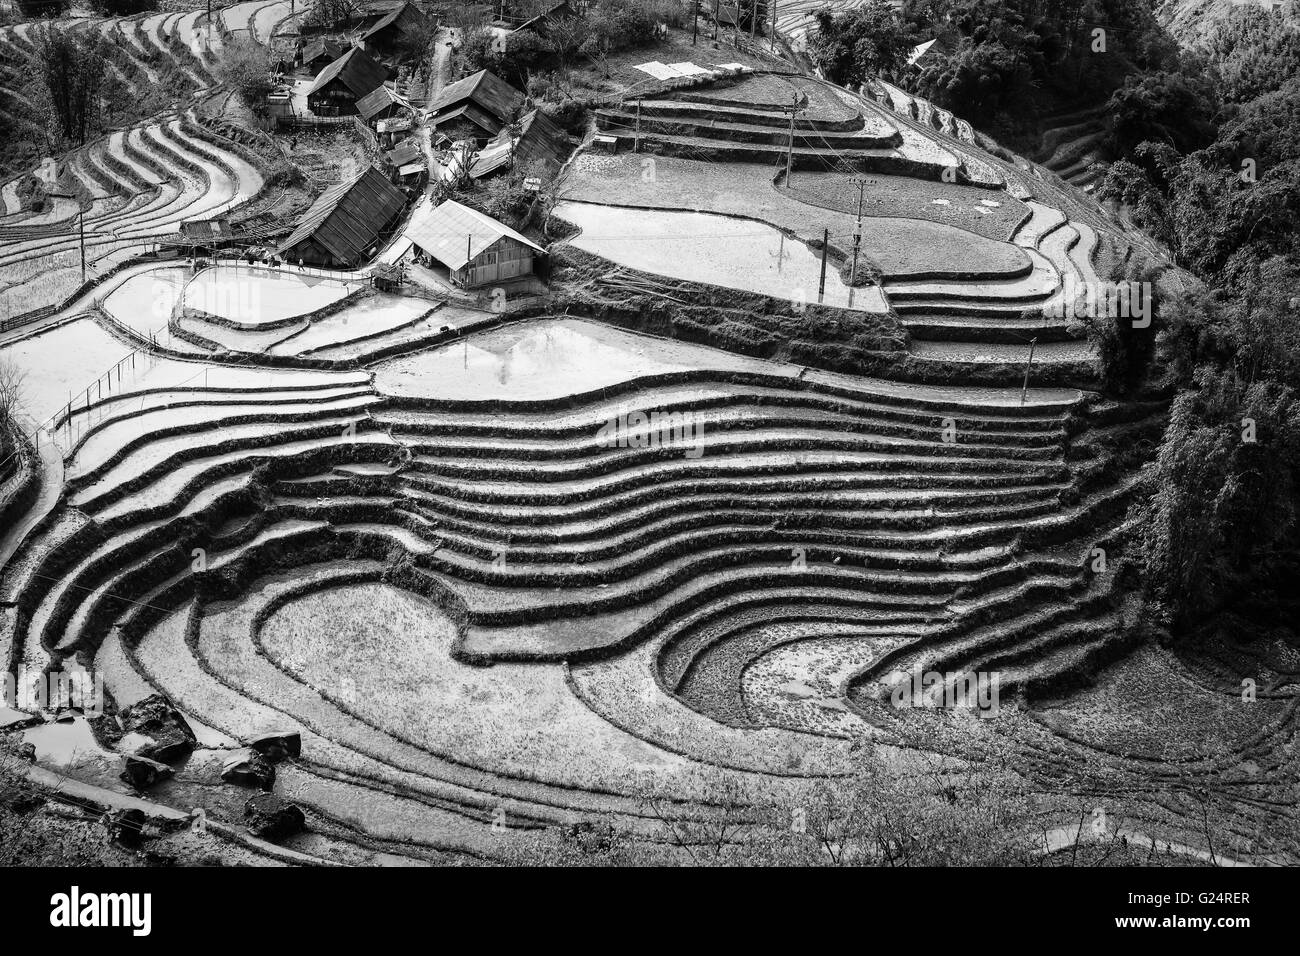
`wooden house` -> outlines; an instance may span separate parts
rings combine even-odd
[[[427,256],[446,267],[451,281],[464,288],[476,288],[533,274],[537,257],[546,255],[544,249],[513,229],[471,208],[449,200],[432,209],[422,209],[407,226],[405,233],[419,254]]]
[[[426,107],[430,124],[436,132],[454,141],[465,139],[484,141],[495,137],[515,116],[525,100],[524,94],[485,69],[449,85]]]
[[[319,73],[307,93],[308,109],[317,116],[341,116],[352,115],[357,112],[357,102],[381,86],[387,78],[387,69],[372,58],[360,47],[353,47]]]
[[[387,228],[393,224],[405,205],[406,197],[379,168],[372,167],[352,180],[329,188],[312,205],[279,251],[290,264],[304,263],[332,268],[351,268],[362,262]]]

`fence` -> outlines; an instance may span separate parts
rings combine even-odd
[[[275,117],[277,127],[293,129],[324,127],[334,127],[351,125],[357,120],[354,115],[334,117],[296,115],[279,115]]]

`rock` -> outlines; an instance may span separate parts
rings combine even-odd
[[[115,811],[105,815],[105,820],[110,840],[129,846],[137,846],[141,839],[146,817],[143,811],[137,808]]]
[[[267,758],[255,751],[250,750],[233,755],[224,762],[220,776],[223,781],[244,786],[254,786],[266,791],[271,790],[275,779],[275,768]]]
[[[305,825],[305,816],[300,808],[271,793],[261,793],[249,798],[245,805],[244,814],[247,828],[254,836],[276,842],[301,831]]]
[[[124,736],[135,735],[144,742],[135,747],[133,753],[137,756],[160,762],[167,762],[182,759],[192,753],[195,745],[195,736],[183,717],[163,695],[151,695],[122,710],[119,715],[119,720]]]
[[[20,815],[28,813],[45,805],[47,799],[37,792],[21,787],[16,787],[0,796],[0,804],[12,812]]]
[[[191,738],[185,737],[174,731],[167,731],[162,734],[151,743],[140,747],[134,752],[138,755],[161,762],[170,762],[183,759],[193,752],[195,741]]]
[[[173,773],[172,769],[165,764],[147,757],[136,755],[126,755],[123,759],[123,768],[120,774],[121,779],[136,789],[142,790],[171,777]]]
[[[299,732],[295,731],[265,733],[254,738],[249,743],[250,747],[270,760],[277,762],[288,757],[296,758],[301,755],[301,737]]]

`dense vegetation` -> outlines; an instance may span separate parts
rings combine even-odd
[[[106,67],[101,36],[93,32],[77,35],[61,30],[47,28],[35,35],[36,57],[60,135],[76,145],[84,144],[91,131]]]
[[[266,113],[266,96],[272,91],[270,54],[267,48],[249,38],[244,37],[227,41],[223,48],[217,70],[217,75],[231,90],[235,91],[246,106],[256,114]]]
[[[1300,532],[1296,513],[1300,485],[1300,163],[1300,24],[1289,28],[1260,10],[1243,10],[1211,31],[1205,46],[1180,59],[1175,68],[1130,81],[1112,97],[1110,136],[1121,158],[1109,168],[1099,194],[1129,203],[1139,223],[1168,246],[1175,261],[1207,284],[1158,304],[1158,359],[1151,384],[1174,395],[1171,421],[1157,458],[1152,494],[1142,513],[1145,582],[1157,608],[1173,624],[1184,629],[1216,612],[1228,611],[1244,625],[1295,627],[1296,601],[1285,584],[1300,570]]]
[[[1285,585],[1300,569],[1300,229],[1300,25],[1256,8],[1242,8],[1214,26],[1194,49],[1180,49],[1142,0],[907,0],[901,20],[880,4],[822,20],[823,33],[809,52],[832,79],[853,83],[874,72],[892,73],[914,89],[1018,145],[1034,141],[1046,110],[1099,108],[1101,153],[1113,159],[1097,194],[1128,204],[1137,222],[1167,247],[1175,263],[1205,283],[1192,291],[1162,282],[1152,329],[1136,331],[1127,320],[1102,319],[1089,330],[1101,354],[1104,385],[1116,394],[1160,394],[1172,401],[1171,420],[1156,457],[1146,500],[1140,507],[1140,581],[1158,618],[1182,633],[1207,615],[1225,612],[1265,628],[1281,624],[1295,629],[1297,604]],[[945,52],[910,70],[900,61],[899,48],[937,36]],[[1113,277],[1155,283],[1155,273]]]
[[[1178,57],[1176,45],[1157,24],[1145,0],[905,0],[901,22],[883,0],[875,0],[850,13],[837,16],[818,14],[820,34],[809,47],[814,60],[835,82],[855,82],[872,73],[893,74],[934,102],[978,124],[1014,147],[1037,138],[1043,114],[1078,105],[1100,103],[1131,74],[1162,69]],[[905,67],[911,46],[935,38],[944,54],[932,56],[914,68]]]

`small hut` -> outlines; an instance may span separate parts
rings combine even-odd
[[[419,216],[413,216],[405,231],[419,254],[427,256],[446,267],[452,282],[464,288],[475,288],[533,274],[536,258],[546,254],[544,249],[513,229],[475,210],[449,199],[435,208],[423,210]]]

